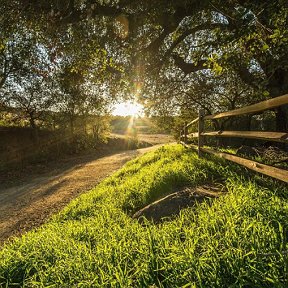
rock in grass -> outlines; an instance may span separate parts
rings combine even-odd
[[[135,213],[132,217],[133,219],[137,219],[141,224],[145,218],[154,223],[158,223],[162,220],[167,220],[174,215],[177,215],[183,209],[189,207],[193,207],[196,203],[200,203],[207,199],[217,197],[222,194],[218,188],[208,187],[204,187],[192,188],[186,188],[171,194],[148,205]]]
[[[259,154],[255,148],[249,146],[243,145],[236,151],[236,155],[251,157],[255,157],[260,155]]]

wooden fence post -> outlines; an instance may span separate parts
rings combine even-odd
[[[201,149],[200,149],[203,145],[204,141],[204,137],[200,134],[204,132],[204,110],[200,109],[199,112],[198,130],[198,157],[200,157],[202,156]]]
[[[185,121],[184,124],[184,143],[187,144],[187,133],[188,135],[187,121]]]

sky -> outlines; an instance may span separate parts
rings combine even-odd
[[[121,102],[123,103],[115,104],[115,105],[112,111],[113,116],[114,115],[125,116],[143,116],[144,114],[143,107],[141,104],[133,102]]]

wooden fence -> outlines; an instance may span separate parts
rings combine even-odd
[[[197,118],[185,125],[183,129],[180,133],[180,142],[184,145],[197,149],[199,157],[201,157],[203,153],[209,153],[242,165],[252,170],[272,177],[288,183],[288,171],[286,170],[263,164],[231,154],[217,151],[203,147],[205,137],[227,137],[248,138],[280,142],[288,143],[288,133],[284,132],[251,131],[224,131],[204,132],[204,121],[247,114],[252,114],[275,108],[284,105],[288,104],[288,94],[265,101],[260,102],[256,104],[233,110],[221,113],[205,116],[203,110],[200,110]],[[198,123],[198,132],[188,134],[188,128],[193,124]],[[198,138],[198,145],[188,145],[187,142],[188,138]]]

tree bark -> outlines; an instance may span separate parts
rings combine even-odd
[[[34,144],[38,146],[39,142],[38,128],[37,127],[35,121],[35,117],[34,119],[33,115],[28,115],[30,116],[29,118],[30,126],[32,129],[32,136]]]
[[[288,93],[288,70],[285,70],[281,68],[278,68],[270,78],[267,86],[267,90],[269,91],[271,97],[275,97],[283,95]],[[277,107],[275,110],[276,118],[276,131],[279,132],[287,132],[288,130],[288,105],[284,105],[284,106]]]
[[[288,105],[283,106],[277,107],[275,112],[276,116],[276,131],[281,132],[287,132],[288,130]]]
[[[71,136],[73,139],[74,133],[74,129],[75,131],[74,124],[74,120],[73,116],[70,116],[70,120],[69,118],[70,122],[70,128]]]

